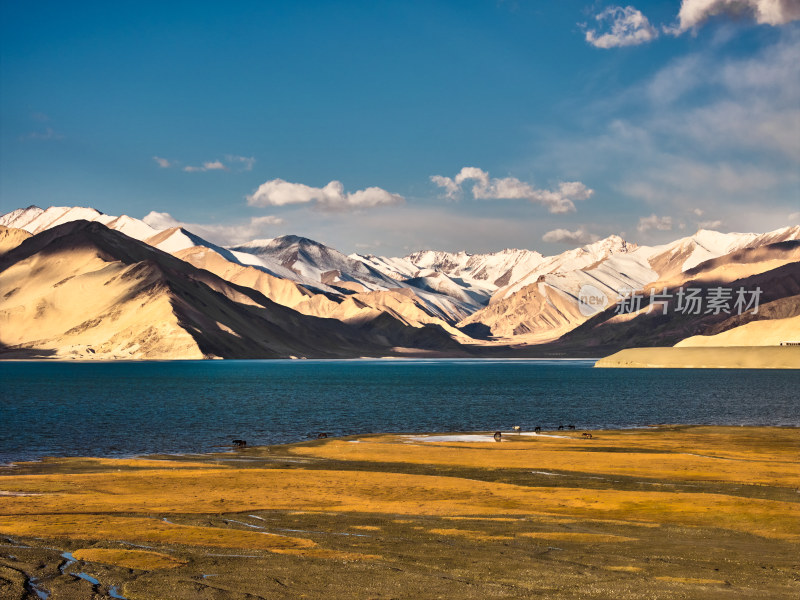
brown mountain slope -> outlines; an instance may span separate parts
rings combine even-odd
[[[566,340],[570,339],[569,332],[588,320],[579,310],[577,287],[581,284],[591,284],[602,289],[601,277],[592,278],[603,266],[577,273],[583,277],[572,285],[573,293],[559,287],[562,278],[552,275],[544,275],[537,281],[475,313],[460,323],[461,327],[483,325],[486,332],[516,344],[537,344],[554,342],[562,336]],[[665,288],[672,290],[691,284],[708,287],[726,285],[800,261],[800,241],[791,240],[736,250],[726,255],[708,260],[684,272],[675,271],[674,264],[665,270],[667,275],[643,287],[644,294],[648,296],[651,289],[659,292]],[[761,236],[750,243],[756,244],[772,238]],[[763,312],[761,318],[776,318],[767,316],[769,312]],[[632,318],[626,315],[613,322]],[[612,343],[627,343],[622,339]],[[595,343],[587,336],[587,343]],[[793,302],[781,299],[780,303]],[[738,326],[731,323],[726,328]]]
[[[708,260],[684,272],[664,277],[648,285],[644,290],[654,289],[659,290],[665,287],[678,287],[689,281],[711,281],[721,283],[733,281],[768,271],[790,263],[800,261],[800,241],[790,240],[754,247],[748,247],[714,259]]]
[[[560,339],[553,347],[565,352],[582,350],[600,355],[631,347],[671,346],[688,337],[699,335],[713,335],[752,322],[777,318],[784,319],[800,315],[800,262],[793,262],[766,272],[731,281],[719,281],[695,279],[684,282],[684,287],[700,288],[705,296],[710,288],[721,286],[737,289],[741,286],[748,290],[762,289],[758,314],[749,311],[740,315],[724,313],[691,315],[676,311],[675,287],[668,290],[674,297],[668,304],[667,314],[663,314],[660,305],[648,313],[649,295],[642,300],[642,311],[631,314],[615,314],[615,307],[609,307]]]
[[[572,329],[586,319],[580,312],[574,297],[542,281],[526,286],[508,298],[493,303],[470,316],[458,325],[477,336],[482,325],[487,334],[500,338],[513,339],[515,343],[541,343],[554,340]]]
[[[312,318],[275,303],[256,290],[237,285],[97,223],[77,221],[50,229],[28,239],[0,258],[0,342],[6,355],[35,354],[79,358],[199,358],[203,357],[262,358],[297,356],[332,357],[391,354],[394,346],[407,346],[417,338],[425,349],[459,348],[440,328],[409,329],[394,318],[379,333],[328,319]]]
[[[207,270],[232,283],[254,289],[276,303],[289,307],[305,315],[336,319],[347,323],[364,324],[385,312],[407,325],[414,327],[437,325],[456,338],[468,338],[461,332],[430,313],[411,290],[404,288],[393,290],[356,293],[348,296],[340,296],[316,293],[293,281],[272,276],[254,267],[233,263],[209,248],[197,246],[177,252],[175,256],[199,268]]]

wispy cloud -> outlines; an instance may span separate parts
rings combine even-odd
[[[574,231],[570,231],[562,228],[549,231],[542,236],[542,241],[550,243],[560,243],[570,245],[585,245],[599,240],[600,236],[588,232],[582,227]]]
[[[585,130],[570,139],[556,131],[547,138],[547,154],[535,156],[543,168],[558,172],[578,169],[604,185],[603,195],[610,213],[637,205],[640,209],[632,214],[619,214],[620,221],[634,232],[639,215],[686,215],[685,222],[722,220],[725,227],[737,231],[767,231],[785,224],[787,214],[795,212],[800,188],[800,76],[800,29],[790,26],[759,49],[743,55],[713,41],[698,42],[699,50],[672,60],[660,70],[619,94],[615,101],[600,99],[585,111],[609,115],[603,125],[593,135]],[[666,242],[667,233],[652,229],[641,243],[652,243],[654,237]],[[699,206],[704,215],[691,214]]]
[[[435,185],[444,189],[446,198],[457,199],[463,194],[465,184],[472,184],[471,189],[472,196],[476,199],[522,199],[545,206],[552,213],[562,213],[575,211],[574,201],[585,200],[591,197],[595,192],[580,182],[560,182],[555,190],[536,189],[530,184],[513,177],[501,178],[490,178],[489,173],[477,167],[465,167],[452,178],[435,174],[430,179]]]
[[[722,220],[709,220],[707,221],[701,221],[697,223],[698,229],[718,229],[722,224]]]
[[[280,206],[302,204],[312,205],[322,210],[333,211],[340,211],[360,209],[399,204],[405,201],[404,197],[398,194],[394,194],[377,187],[371,187],[353,192],[345,192],[342,183],[335,180],[330,182],[322,188],[309,186],[304,184],[288,182],[281,179],[273,179],[262,184],[251,194],[247,196],[247,203],[252,206]]]
[[[233,165],[240,164],[239,170],[244,171],[251,171],[253,168],[255,162],[256,162],[254,157],[250,157],[231,155],[226,155],[225,159],[229,164]]]
[[[183,171],[189,173],[195,173],[211,171],[239,171],[237,172],[251,171],[256,161],[254,157],[249,157],[234,155],[225,155],[224,160],[211,160],[203,162],[201,165],[184,165],[181,161],[169,159],[158,156],[153,156],[153,160],[157,163],[160,168],[179,168]]]
[[[283,223],[283,219],[275,216],[267,216],[253,217],[246,222],[229,225],[188,223],[175,218],[169,213],[152,211],[143,218],[144,222],[156,229],[167,229],[177,227],[182,227],[195,234],[219,245],[231,245],[246,242],[263,235],[267,230]]]
[[[640,218],[636,229],[641,233],[654,229],[662,231],[667,231],[672,229],[673,225],[673,221],[671,217],[667,216],[658,216],[653,214],[648,217],[644,217]]]
[[[221,161],[218,160],[214,161],[208,161],[203,163],[202,166],[186,166],[182,169],[186,172],[200,172],[220,170],[224,171],[228,169]]]
[[[20,140],[49,141],[64,140],[64,135],[56,131],[50,127],[44,128],[46,129],[30,132],[20,137]]]

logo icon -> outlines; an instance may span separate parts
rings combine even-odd
[[[582,315],[589,317],[594,315],[605,309],[609,303],[609,299],[603,292],[593,285],[587,284],[580,288],[578,297],[579,301],[579,310]]]

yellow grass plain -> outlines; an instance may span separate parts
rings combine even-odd
[[[504,434],[503,443],[427,442],[425,436],[385,435],[323,441],[190,458],[107,459],[75,458],[20,464],[0,471],[0,535],[15,543],[14,557],[28,551],[31,557],[25,568],[0,555],[0,591],[21,589],[11,573],[31,571],[66,598],[79,598],[78,583],[59,574],[54,547],[71,550],[84,571],[119,582],[128,599],[159,598],[159,589],[182,590],[182,585],[213,586],[198,574],[211,571],[229,583],[199,598],[242,598],[266,584],[255,576],[280,567],[286,574],[275,597],[314,597],[312,582],[287,592],[285,581],[300,581],[316,569],[334,582],[352,577],[367,589],[418,589],[397,573],[414,572],[415,581],[440,573],[472,580],[459,594],[468,598],[492,591],[496,579],[509,586],[507,597],[537,587],[528,562],[572,590],[602,581],[621,594],[636,579],[648,590],[662,589],[675,593],[732,580],[743,589],[761,589],[754,561],[770,561],[780,576],[765,586],[775,598],[797,591],[789,565],[800,546],[800,430],[792,428],[664,427],[622,431],[595,431],[590,441],[576,432],[529,435]],[[441,597],[442,590],[428,580],[413,597]],[[728,556],[728,574],[723,578],[706,563]],[[666,566],[645,558],[649,555],[672,557]],[[565,562],[538,559],[557,551]],[[174,598],[193,597],[174,590]]]

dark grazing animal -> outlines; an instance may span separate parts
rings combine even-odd
[[[564,425],[559,425],[558,428],[559,431],[564,430]]]
[[[248,443],[244,440],[240,439],[236,439],[232,441],[233,445],[238,448],[246,447]]]
[[[575,425],[570,425],[572,424],[568,425],[568,427],[570,430],[574,430],[576,429]]]
[[[317,436],[317,439],[323,439],[328,437],[328,434],[324,432],[320,432]]]
[[[588,439],[590,439],[593,437],[591,433],[585,432],[581,434],[583,435],[582,436]]]
[[[534,432],[541,432],[541,428],[540,426],[536,426],[534,429]]]
[[[500,442],[501,440],[502,434],[500,431],[496,431],[498,432],[495,432],[493,438],[494,436],[495,441]]]

